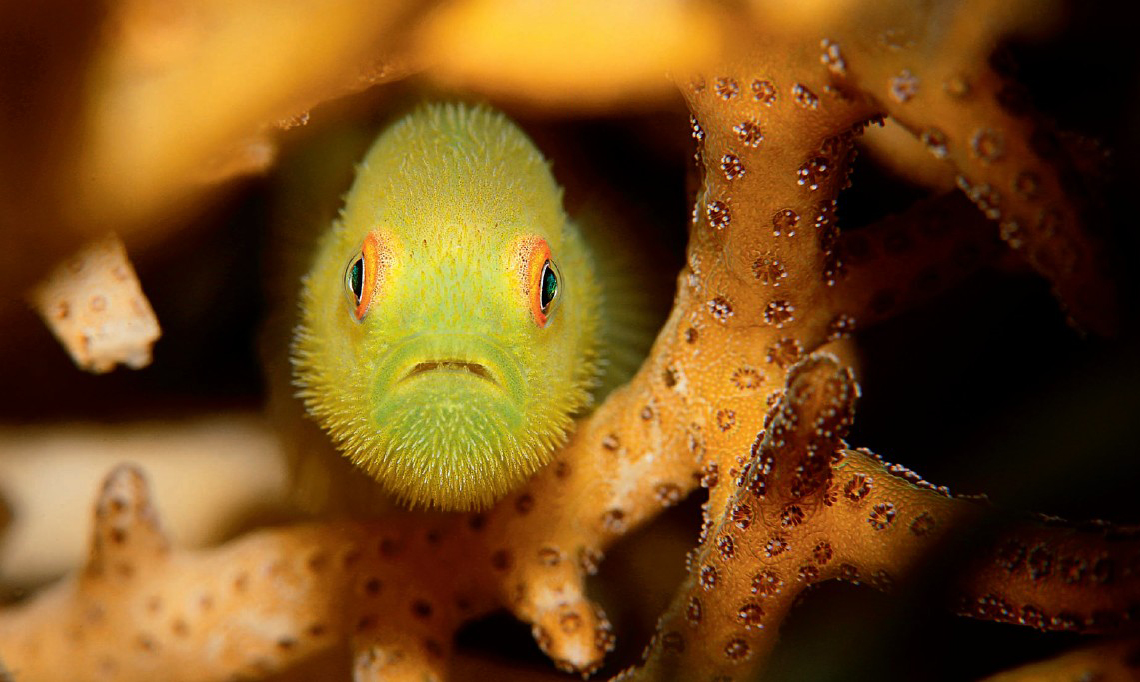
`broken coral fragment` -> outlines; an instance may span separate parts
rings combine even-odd
[[[121,240],[114,234],[85,245],[77,254],[58,266],[31,292],[31,298],[38,312],[80,368],[97,373],[108,372],[120,363],[137,370],[151,363],[151,347],[160,335],[157,319],[142,290]]]

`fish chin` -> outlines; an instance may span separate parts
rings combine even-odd
[[[517,404],[494,381],[465,370],[442,370],[438,369],[411,375],[399,381],[382,396],[375,396],[371,419],[376,428],[383,430],[399,428],[405,437],[428,434],[442,442],[448,439],[472,440],[487,446],[496,445],[508,439],[507,434],[517,431],[524,422],[523,406]]]
[[[355,458],[372,476],[412,504],[448,509],[482,508],[512,489],[546,461],[540,439],[518,437],[527,431],[525,415],[493,382],[464,370],[433,370],[414,375],[377,403],[370,417],[376,435],[370,452],[362,452]]]

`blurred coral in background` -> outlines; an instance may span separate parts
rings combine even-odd
[[[975,679],[1028,680],[1139,678],[1140,534],[1126,523],[1139,523],[1135,486],[1139,474],[1133,194],[1140,85],[1126,22],[1092,3],[969,0],[768,2],[456,0],[452,2],[208,0],[51,1],[0,6],[0,585],[10,606],[0,613],[0,678],[52,679],[559,679],[555,668],[650,679]],[[673,310],[639,376],[587,418],[551,467],[485,514],[310,520],[289,505],[277,439],[293,429],[261,411],[283,368],[258,362],[259,329],[276,309],[273,254],[290,251],[272,224],[283,204],[280,160],[348,130],[373,129],[418,98],[486,99],[520,121],[552,158],[572,203],[600,194],[642,223],[631,235],[670,254],[645,265],[679,272]],[[942,487],[989,495],[991,503],[953,497]]]

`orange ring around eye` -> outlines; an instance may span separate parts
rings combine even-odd
[[[541,304],[542,276],[544,265],[552,259],[551,250],[545,239],[532,235],[519,238],[515,243],[515,247],[512,251],[515,262],[513,266],[519,273],[522,280],[522,289],[526,297],[534,321],[540,327],[545,327],[549,320],[549,315],[543,312]]]
[[[375,230],[366,235],[361,248],[364,269],[360,300],[354,307],[353,316],[358,321],[362,320],[367,313],[374,300],[378,285],[385,275],[391,260],[391,253],[386,240],[379,231]]]

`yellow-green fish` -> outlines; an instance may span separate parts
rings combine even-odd
[[[602,296],[595,265],[576,226],[563,209],[562,192],[540,152],[521,130],[499,113],[484,107],[428,104],[383,131],[360,164],[339,217],[321,239],[301,295],[301,318],[291,351],[295,380],[306,408],[348,458],[398,498],[409,504],[455,510],[485,507],[514,488],[551,459],[553,450],[566,441],[575,417],[588,407],[601,372]]]

